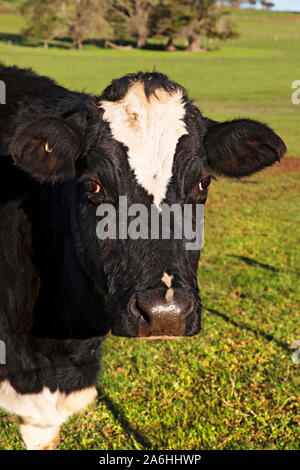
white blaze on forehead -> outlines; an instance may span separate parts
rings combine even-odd
[[[168,273],[164,272],[162,278],[161,277],[162,282],[166,285],[168,289],[165,295],[165,299],[169,302],[173,300],[174,295],[174,291],[172,287],[172,281],[174,277],[173,275],[169,275]]]
[[[173,275],[169,275],[168,273],[164,272],[162,277],[161,279],[164,284],[169,288],[171,288],[172,285]]]
[[[138,182],[154,198],[153,202],[158,206],[166,196],[167,188],[172,175],[173,161],[177,143],[180,137],[187,133],[183,119],[185,115],[185,110],[180,89],[172,94],[158,88],[148,101],[145,95],[143,84],[139,82],[133,85],[122,100],[117,102],[103,101],[99,104],[105,110],[103,119],[109,122],[113,137],[128,148],[128,159],[130,167],[134,172]]]

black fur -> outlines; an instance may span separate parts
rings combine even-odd
[[[247,176],[253,173],[253,168],[257,171],[266,167],[281,159],[287,149],[281,138],[272,130],[268,126],[256,121],[245,119],[241,119],[210,126],[205,141],[209,165],[218,173],[230,177],[240,177]]]
[[[63,119],[55,117],[46,117],[20,126],[15,133],[9,148],[9,152],[16,162],[19,168],[35,177],[40,182],[48,181],[51,173],[51,181],[55,182],[61,179],[70,178],[75,175],[75,160],[83,153],[82,137],[79,129],[73,127]]]
[[[129,74],[119,79],[113,80],[111,84],[105,89],[100,97],[101,100],[116,101],[123,99],[127,92],[130,86],[141,81],[144,86],[145,94],[148,99],[155,93],[157,89],[162,89],[168,93],[172,93],[178,90],[182,91],[185,99],[187,100],[187,95],[183,87],[176,83],[169,80],[166,75],[157,72],[147,73],[140,72],[133,74]]]
[[[163,271],[174,274],[173,287],[188,293],[194,300],[195,309],[186,320],[185,336],[199,333],[201,309],[197,281],[198,251],[185,251],[185,240],[98,240],[96,236],[96,207],[105,201],[117,205],[119,195],[127,195],[129,205],[137,202],[150,206],[153,198],[138,184],[128,163],[126,148],[113,138],[108,124],[102,118],[101,99],[114,101],[123,98],[131,84],[141,81],[148,99],[159,87],[170,93],[178,89],[182,90],[186,111],[185,121],[188,133],[179,140],[174,159],[173,174],[165,200],[168,204],[205,203],[208,189],[199,192],[199,182],[214,172],[237,177],[251,173],[271,164],[283,154],[285,147],[280,138],[265,126],[248,120],[219,124],[204,118],[188,98],[184,89],[157,72],[132,74],[115,81],[99,97],[67,91],[48,78],[39,76],[28,70],[0,66],[0,79],[7,84],[7,105],[0,105],[0,215],[1,219],[0,236],[0,337],[7,345],[7,364],[0,367],[0,380],[7,378],[20,394],[39,392],[44,385],[55,391],[57,387],[67,393],[96,383],[98,368],[98,345],[108,331],[125,336],[137,336],[138,328],[135,319],[128,307],[130,299],[138,292],[165,287],[160,279]],[[92,194],[85,189],[84,181],[91,179],[102,185],[100,193]]]

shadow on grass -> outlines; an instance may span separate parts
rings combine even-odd
[[[230,257],[233,257],[238,259],[250,266],[258,267],[274,272],[280,272],[280,270],[269,265],[264,263],[259,262],[251,258],[244,256],[234,255],[230,255]]]
[[[4,33],[0,33],[0,42],[8,43],[9,45],[14,46],[12,45],[31,47],[35,48],[38,47],[43,47],[43,41],[34,39],[20,34]],[[72,39],[69,37],[60,37],[48,41],[48,48],[67,49],[72,49]],[[111,49],[107,47],[105,39],[87,39],[83,41],[83,50],[87,46],[94,46],[100,49]],[[149,41],[141,50],[160,51],[166,51],[166,43],[162,42],[153,42]],[[129,46],[133,50],[140,50],[136,48],[136,43],[134,40],[116,39],[112,41],[116,46],[127,47]],[[176,52],[182,52],[186,51],[186,47],[182,45],[176,45]]]
[[[284,271],[283,269],[279,269],[269,265],[268,264],[259,262],[251,258],[245,256],[233,255],[228,255],[231,257],[236,258],[240,260],[246,264],[253,267],[259,267],[264,269],[270,271],[278,273],[280,272],[284,272]],[[289,272],[293,274],[300,275],[300,271],[286,271],[285,272]]]
[[[230,184],[234,183],[243,184],[261,184],[261,182],[259,181],[254,180],[240,179],[234,179],[226,181]]]
[[[17,34],[7,33],[0,33],[0,41],[9,43],[12,45],[25,45],[24,39],[21,35]]]
[[[103,402],[110,411],[114,417],[119,423],[123,429],[125,433],[131,436],[145,449],[152,449],[152,445],[150,441],[139,431],[133,428],[126,416],[121,406],[113,401],[102,389],[98,387],[98,402]]]
[[[20,34],[4,33],[0,33],[0,42],[4,42],[11,46],[19,46],[36,48],[39,47],[43,47],[44,45],[43,41],[38,41],[33,39],[27,38]],[[49,41],[48,48],[65,49],[70,49],[72,44],[71,38],[61,38],[61,39]]]
[[[253,328],[245,323],[243,322],[237,322],[229,317],[229,316],[214,309],[208,308],[204,306],[202,306],[203,309],[219,317],[238,328],[244,329],[251,332],[257,336],[260,336],[270,342],[274,342],[275,344],[281,348],[286,351],[290,351],[289,345],[288,344],[276,339],[273,335],[269,334],[258,328],[257,329]]]

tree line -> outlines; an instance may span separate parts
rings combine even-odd
[[[254,4],[259,3],[255,0],[246,1],[234,0],[109,0],[25,0],[20,9],[26,20],[27,25],[23,32],[24,36],[43,41],[45,48],[54,38],[71,37],[73,49],[83,49],[83,40],[92,39],[104,39],[114,46],[111,40],[115,41],[130,38],[135,40],[137,48],[144,48],[147,44],[147,40],[151,37],[163,37],[166,41],[166,50],[175,50],[174,41],[178,39],[186,39],[188,51],[200,51],[202,37],[217,37],[225,40],[237,36],[238,34],[230,17],[230,11],[227,7],[240,7],[242,3]],[[274,3],[261,0],[262,5],[269,8]]]

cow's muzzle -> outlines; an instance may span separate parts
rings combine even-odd
[[[131,297],[128,306],[127,328],[122,329],[117,332],[111,331],[115,334],[123,336],[132,336],[142,338],[166,338],[188,336],[194,335],[200,331],[200,309],[192,294],[180,289],[168,290],[159,288],[148,290],[143,292],[139,292]]]

